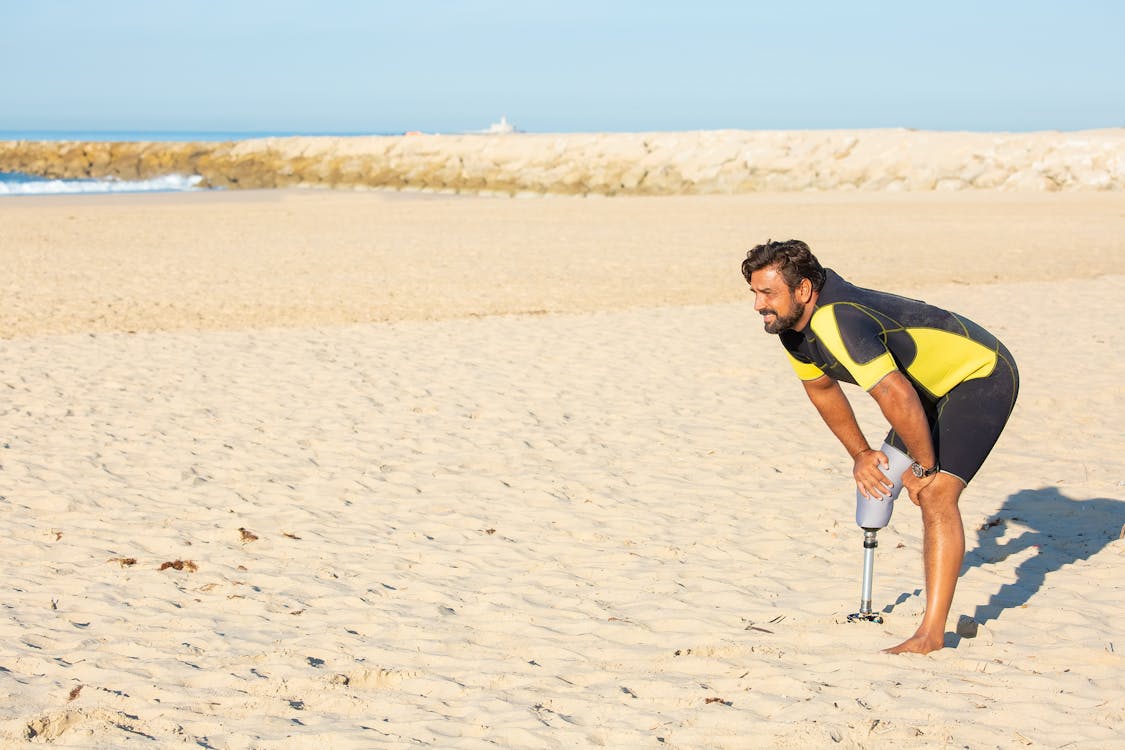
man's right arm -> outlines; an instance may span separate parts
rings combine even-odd
[[[856,420],[853,409],[837,381],[825,375],[813,380],[802,381],[809,398],[830,430],[840,441],[853,461],[853,474],[859,490],[869,497],[887,496],[890,482],[879,469],[879,464],[885,464],[888,458],[880,452],[871,449]]]

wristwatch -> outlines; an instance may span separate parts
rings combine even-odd
[[[940,467],[936,460],[933,467],[926,469],[919,463],[915,461],[911,465],[910,467],[915,477],[922,478],[930,476],[938,472]]]

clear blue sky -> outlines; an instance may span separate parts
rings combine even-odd
[[[0,0],[5,72],[0,103],[0,130],[256,130],[342,132],[458,131],[483,128],[504,114],[518,126],[532,132],[905,127],[951,130],[1063,130],[1125,126],[1125,3],[1118,0],[808,1],[616,0],[306,0]]]

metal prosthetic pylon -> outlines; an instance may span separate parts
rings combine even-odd
[[[872,599],[874,552],[878,545],[877,538],[878,529],[872,528],[864,528],[863,546],[864,550],[864,559],[861,591],[860,610],[847,616],[848,622],[870,622],[882,625],[884,621],[882,616],[872,611]]]

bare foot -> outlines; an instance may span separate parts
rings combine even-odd
[[[944,640],[943,636],[939,636],[936,640],[925,635],[919,634],[915,635],[898,645],[890,648],[884,649],[883,653],[893,654],[910,653],[926,654],[940,649],[944,647]]]

